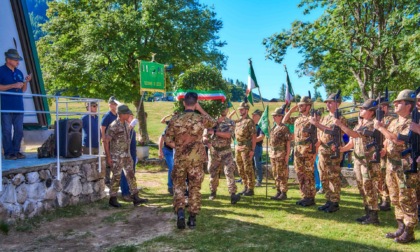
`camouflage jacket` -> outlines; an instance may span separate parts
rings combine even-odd
[[[248,116],[244,119],[240,119],[235,121],[236,125],[235,130],[235,137],[237,141],[239,146],[242,145],[246,145],[251,148],[252,142],[252,137],[256,132],[256,128],[254,123],[252,119]]]
[[[406,166],[408,163],[409,154],[405,157],[401,157],[401,152],[406,149],[406,146],[404,145],[395,144],[395,143],[389,140],[385,140],[387,141],[386,153],[388,160],[388,162],[392,164],[392,166],[398,168],[402,168],[402,165],[397,163],[404,159],[408,162],[404,162]],[[392,133],[397,135],[400,134],[407,135],[409,131],[409,127],[412,121],[410,115],[408,115],[405,119],[400,121],[398,118],[394,120],[393,119],[388,127],[388,131]],[[408,166],[407,169],[409,168]]]
[[[194,161],[202,162],[202,161],[206,160],[206,154],[204,146],[202,142],[203,133],[206,128],[213,128],[216,124],[216,120],[208,116],[199,114],[192,111],[187,110],[182,113],[173,116],[169,123],[166,133],[166,144],[175,144],[175,159],[179,160]]]
[[[231,136],[233,136],[235,131],[235,122],[229,118],[225,117],[225,118],[222,122],[218,122],[216,128],[217,132],[227,132],[231,133]],[[210,142],[210,143],[213,147],[220,148],[229,146],[230,147],[232,140],[232,138],[224,138],[214,135],[213,136],[209,138]]]
[[[305,140],[309,137],[309,133],[303,131],[308,129],[312,126],[309,122],[309,121],[311,117],[310,115],[306,116],[302,114],[300,114],[300,116],[295,119],[294,120],[294,131],[295,151],[295,155],[302,156],[306,156],[310,152],[312,151],[312,147],[310,142]],[[314,154],[309,154],[312,155]]]
[[[353,130],[359,133],[359,137],[355,138],[353,138],[354,148],[354,153],[356,157],[356,158],[363,159],[366,157],[368,160],[372,159],[372,156],[374,152],[374,148],[372,146],[372,148],[368,150],[364,147],[373,140],[372,137],[368,137],[361,134],[357,131],[363,130],[364,128],[369,131],[374,131],[374,124],[373,120],[363,120],[363,124],[361,125],[356,125]]]
[[[281,123],[280,125],[277,125],[272,128],[270,132],[269,144],[270,146],[269,155],[271,158],[280,157],[286,157],[287,151],[287,142],[291,140],[292,139],[292,135],[289,130],[287,126],[285,124]]]
[[[119,157],[131,157],[130,154],[130,150],[131,136],[129,126],[130,125],[126,122],[122,123],[119,119],[114,120],[109,126],[106,131],[106,135],[110,141],[110,155],[114,157],[116,156]]]
[[[331,141],[333,139],[332,135],[328,134],[323,131],[319,129],[317,130],[318,134],[318,139],[321,143],[320,149],[323,153],[324,154],[332,154],[331,148],[327,146],[327,143]],[[325,115],[327,116],[323,116],[320,120],[320,123],[327,127],[332,127],[334,124],[335,119],[334,115]],[[347,126],[347,119],[341,116],[340,120],[343,124]],[[343,131],[341,131],[341,135],[344,135]]]

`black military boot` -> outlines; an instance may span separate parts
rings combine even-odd
[[[117,197],[113,196],[115,197],[110,197],[109,201],[109,205],[117,208],[121,207],[121,204],[118,202]]]
[[[142,198],[139,197],[137,193],[134,194],[130,197],[132,197],[134,206],[136,206],[140,204],[144,204],[148,202],[148,199]]]
[[[367,219],[361,222],[362,224],[366,225],[370,224],[377,225],[380,223],[378,217],[378,211],[376,210],[369,210],[369,215]]]
[[[339,210],[339,203],[337,202],[331,202],[331,203],[328,208],[325,209],[324,212],[331,213],[335,212]]]
[[[402,220],[398,220],[397,218],[397,223],[398,227],[396,231],[393,233],[388,233],[386,234],[386,238],[388,238],[393,239],[398,237],[402,235],[404,231],[405,227],[405,225]]]
[[[269,198],[273,200],[278,200],[279,196],[281,195],[281,191],[279,190],[277,190],[277,194]]]
[[[245,196],[254,196],[254,190],[253,189],[249,189],[242,195]]]
[[[281,193],[278,198],[277,200],[286,200],[287,198],[287,193],[285,192],[281,192]]]
[[[315,199],[313,198],[305,198],[301,203],[300,205],[304,207],[315,205]]]
[[[369,214],[369,210],[367,206],[365,206],[365,215],[360,217],[355,220],[358,222],[362,222],[366,220],[367,218],[368,220]]]
[[[413,242],[415,240],[414,231],[414,227],[411,227],[405,226],[404,231],[400,236],[394,239],[395,242],[400,243],[404,243],[402,244]]]
[[[390,211],[391,209],[390,202],[384,201],[383,201],[381,205],[379,207],[380,210],[383,211]]]
[[[248,187],[245,186],[243,191],[242,191],[238,194],[243,195],[248,191]]]
[[[323,211],[329,207],[330,206],[332,202],[331,201],[327,201],[325,204],[319,207],[318,206],[318,210]]]
[[[189,215],[191,216],[189,216],[187,224],[190,229],[194,229],[196,226],[196,216],[192,214]]]
[[[178,208],[177,217],[177,228],[180,229],[185,229],[185,218],[184,209],[180,208],[179,210]]]
[[[216,197],[216,191],[212,192],[214,191],[212,191],[209,197],[209,200],[214,200]]]
[[[232,193],[231,196],[231,204],[235,204],[240,201],[241,197],[241,195],[239,194]]]

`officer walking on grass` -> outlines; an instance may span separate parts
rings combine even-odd
[[[147,199],[139,198],[132,158],[130,154],[130,146],[131,142],[130,125],[127,123],[129,118],[132,113],[126,105],[121,104],[117,108],[118,118],[110,124],[107,130],[104,138],[105,142],[104,147],[105,147],[106,159],[107,163],[110,167],[113,175],[111,180],[109,204],[114,207],[121,207],[117,199],[118,189],[120,185],[121,173],[124,169],[128,182],[130,192],[134,206],[144,203],[148,203]]]
[[[185,215],[184,210],[186,206],[185,200],[186,180],[188,178],[189,199],[188,205],[189,218],[187,224],[190,228],[196,227],[196,216],[199,212],[201,208],[201,185],[204,178],[203,165],[206,160],[206,154],[204,146],[202,142],[203,133],[206,128],[213,128],[216,124],[216,120],[210,117],[206,111],[204,111],[198,102],[198,95],[194,92],[186,92],[183,103],[185,108],[184,112],[173,116],[169,123],[166,133],[166,144],[175,149],[174,164],[172,176],[174,187],[174,202],[173,200],[174,209],[177,215],[177,225],[178,229],[184,229],[186,225],[185,222]],[[195,110],[200,113],[195,113]]]
[[[235,124],[233,120],[227,118],[227,116],[229,109],[227,108],[222,111],[220,116],[217,120],[217,127],[207,130],[207,135],[204,139],[204,142],[208,142],[209,150],[209,154],[208,171],[210,175],[210,188],[211,194],[209,199],[213,201],[216,197],[217,188],[219,184],[220,167],[223,166],[229,193],[231,196],[231,203],[234,204],[240,200],[240,195],[236,194],[237,188],[234,175],[235,169],[235,164],[233,158],[231,147],[232,138],[235,128]]]
[[[256,133],[255,124],[253,120],[248,116],[249,107],[248,103],[242,102],[238,108],[240,116],[239,120],[235,121],[236,125],[235,130],[235,137],[237,141],[235,152],[236,166],[237,164],[238,172],[244,185],[244,190],[240,193],[245,196],[253,196],[254,194],[255,179],[254,170],[252,162],[254,155],[254,151],[256,144]]]

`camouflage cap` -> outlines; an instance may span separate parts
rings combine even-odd
[[[256,114],[255,115],[263,116],[262,115],[263,112],[258,109],[256,109],[252,114],[252,115]]]
[[[362,108],[366,110],[375,110],[378,104],[378,101],[374,99],[370,99],[366,100],[361,106],[358,107],[361,108]]]
[[[415,102],[416,98],[416,96],[415,91],[409,89],[405,89],[399,93],[397,97],[394,101],[394,102],[403,100],[408,101]]]
[[[121,104],[122,105],[118,105],[117,109],[117,113],[120,114],[132,114],[132,112],[128,107],[127,105]]]
[[[118,104],[116,102],[116,98],[113,96],[111,96],[108,101],[109,104],[112,103]]]
[[[279,116],[284,116],[286,107],[286,104],[283,104],[282,106],[275,109],[273,113],[271,113],[272,116],[281,115]]]
[[[308,96],[303,96],[298,104],[299,105],[307,105],[305,104],[311,105],[313,103],[310,97]]]
[[[21,57],[16,49],[10,49],[6,52],[5,53],[5,57],[11,59],[20,61],[24,59]]]
[[[240,109],[244,109],[249,110],[249,106],[248,103],[243,102],[239,104],[241,105],[237,108]]]
[[[389,101],[386,97],[382,97],[382,96],[378,99],[377,100],[378,104],[381,103],[381,104],[385,104],[389,105]]]
[[[336,96],[337,96],[337,93],[333,93],[329,95],[326,100],[323,101],[325,102],[334,101]],[[339,94],[336,100],[336,101],[340,103],[342,102],[342,98],[340,94]]]

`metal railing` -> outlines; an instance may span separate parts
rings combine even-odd
[[[98,171],[101,172],[101,157],[100,132],[100,123],[99,119],[100,111],[100,99],[74,97],[58,96],[22,93],[0,92],[0,95],[14,95],[19,96],[32,98],[33,97],[41,97],[54,100],[55,104],[55,111],[51,111],[25,110],[24,111],[18,110],[2,110],[0,103],[0,113],[11,113],[34,114],[46,114],[55,115],[56,122],[55,124],[56,150],[56,154],[57,174],[56,179],[60,180],[61,163],[60,162],[60,127],[59,123],[60,116],[65,116],[68,120],[69,116],[97,115],[98,117],[98,127],[97,132],[98,136],[98,154],[94,155],[98,157]],[[76,110],[75,112],[69,112],[69,104],[74,103],[83,103],[83,105],[87,103],[89,104],[96,101],[97,105],[97,111],[93,113],[89,111],[80,112]],[[89,116],[89,155],[92,155],[92,118],[93,117]],[[3,155],[0,155],[0,191],[2,191],[3,187],[2,175],[3,171]],[[1,117],[0,115],[0,132],[2,135]],[[1,139],[0,144],[0,150],[3,148]],[[64,104],[64,112],[61,107],[60,104]],[[1,96],[0,97],[1,102]]]

